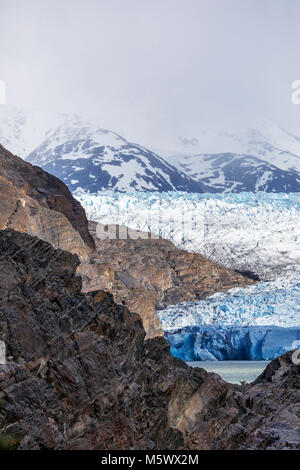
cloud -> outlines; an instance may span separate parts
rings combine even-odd
[[[243,0],[125,0],[44,0],[28,0],[1,2],[0,33],[1,79],[6,81],[8,103],[62,111],[73,111],[97,116],[103,126],[124,134],[129,139],[158,147],[168,138],[193,138],[198,128],[216,120],[225,122],[232,113],[241,112],[265,115],[291,131],[300,128],[300,108],[291,104],[291,83],[300,78],[300,31],[298,25],[300,3],[296,0]]]

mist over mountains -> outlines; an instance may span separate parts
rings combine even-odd
[[[106,129],[93,122],[72,114],[43,113],[38,110],[28,110],[0,105],[0,142],[14,153],[35,165],[39,166],[64,181],[72,191],[81,190],[93,193],[105,190],[121,192],[136,191],[180,191],[200,193],[205,192],[217,193],[228,192],[300,192],[300,138],[287,133],[272,122],[265,119],[252,119],[238,124],[232,129],[201,129],[196,137],[178,137],[175,146],[171,146],[169,151],[161,150],[164,157],[136,143],[130,142],[118,133]]]

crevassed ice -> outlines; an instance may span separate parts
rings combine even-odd
[[[173,355],[187,361],[214,361],[243,360],[271,360],[290,350],[294,349],[294,344],[299,341],[300,335],[300,327],[260,326],[238,326],[202,325],[195,327],[187,327],[183,329],[170,332],[166,332],[166,337],[171,346],[170,350]]]
[[[279,278],[275,281],[260,283],[244,288],[235,288],[223,293],[217,293],[204,300],[187,303],[182,303],[175,306],[171,306],[158,312],[162,325],[165,331],[175,330],[191,326],[215,324],[226,325],[241,325],[245,326],[264,325],[288,327],[300,326],[300,273],[289,278],[283,277]]]
[[[226,266],[241,270],[248,270],[259,275],[261,279],[268,280],[249,287],[232,289],[225,293],[218,293],[202,301],[171,306],[158,312],[173,355],[186,360],[254,360],[271,359],[291,349],[294,340],[300,338],[300,216],[300,194],[241,193],[237,194],[191,194],[174,192],[164,193],[109,193],[89,194],[78,191],[75,195],[83,205],[89,218],[104,223],[115,223],[156,233],[174,242],[178,247],[200,253],[210,259]]]
[[[74,195],[83,205],[90,219],[104,223],[116,223],[140,230],[154,232],[171,241],[180,248],[200,253],[209,259],[225,266],[244,271],[250,271],[256,274],[262,279],[274,279],[282,274],[300,271],[300,193],[283,194],[255,193],[223,194],[195,194],[179,192],[153,193],[144,192],[124,193],[104,192],[93,194],[77,191]]]

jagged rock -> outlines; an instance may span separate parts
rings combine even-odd
[[[88,225],[85,213],[79,202],[74,199],[65,184],[55,177],[13,155],[0,145],[0,229],[11,228],[21,232],[26,232],[50,243],[54,247],[66,250],[79,256],[81,263],[78,267],[78,272],[82,277],[87,290],[96,290],[104,286],[109,290],[115,279],[115,272],[112,266],[107,265],[95,251],[95,243],[88,230]],[[155,312],[154,303],[151,297],[147,300],[142,299],[140,295],[135,298],[132,307],[143,302],[143,319],[149,337],[163,334],[160,322]],[[119,296],[117,300],[122,303],[123,299]]]
[[[199,368],[190,368],[182,361],[171,357],[168,345],[163,337],[144,340],[145,334],[140,317],[114,302],[110,294],[100,291],[81,294],[81,280],[76,274],[79,258],[67,252],[53,249],[50,244],[33,237],[10,230],[2,230],[0,234],[0,339],[5,341],[9,360],[6,365],[0,365],[0,443],[9,434],[20,449],[124,449],[299,448],[299,415],[300,397],[299,366],[293,365],[290,353],[273,362],[253,385],[242,387],[227,384],[217,374],[210,374]]]
[[[251,384],[244,387],[232,387],[216,409],[208,410],[199,418],[199,424],[202,420],[202,424],[195,429],[196,434],[208,438],[209,446],[220,449],[255,449],[270,450],[279,449],[283,450],[294,449],[300,449],[300,366],[294,363],[292,359],[293,354],[291,351],[272,361],[261,375]],[[210,427],[206,422],[211,416],[214,424]]]
[[[158,318],[155,313],[157,308],[162,308],[170,304],[201,299],[216,292],[249,285],[255,282],[250,278],[235,271],[218,265],[206,259],[199,254],[186,252],[175,247],[172,242],[158,237],[154,238],[148,233],[129,231],[130,238],[124,239],[119,239],[119,228],[117,227],[115,239],[101,239],[97,237],[97,225],[94,221],[89,223],[90,232],[95,239],[96,249],[101,261],[98,267],[99,273],[94,283],[90,281],[93,277],[85,278],[86,271],[79,271],[83,276],[83,285],[85,292],[95,288],[107,290],[111,292],[118,303],[124,303],[128,308],[141,316],[148,338],[162,334],[162,329]],[[101,232],[105,232],[103,225]]]
[[[0,416],[1,434],[12,433],[20,439],[20,448],[117,448],[184,447],[183,435],[170,425],[168,415],[168,395],[172,396],[177,379],[190,376],[201,377],[195,381],[202,383],[208,374],[188,368],[183,362],[170,358],[168,345],[163,338],[144,343],[145,333],[139,316],[114,303],[111,295],[100,291],[85,295],[81,294],[81,280],[74,275],[79,262],[77,257],[61,250],[55,250],[47,243],[32,237],[9,230],[0,231],[0,264],[5,267],[8,277],[1,276],[0,289],[0,338],[6,342],[7,356],[14,358],[4,366],[0,366],[0,390],[3,405]]]
[[[0,229],[10,228],[36,236],[51,243],[54,247],[63,249],[78,254],[83,260],[94,248],[94,242],[89,233],[85,213],[79,202],[74,199],[65,184],[55,177],[13,155],[0,145]]]
[[[163,331],[155,309],[160,306],[185,300],[192,300],[215,291],[251,283],[248,279],[232,271],[214,265],[199,255],[189,254],[176,249],[170,242],[161,239],[154,241],[140,240],[98,244],[97,253],[95,249],[95,243],[89,232],[85,213],[79,202],[74,199],[65,184],[55,177],[15,156],[0,146],[0,229],[10,228],[36,236],[50,243],[56,248],[64,249],[79,256],[81,263],[77,271],[82,277],[85,292],[102,289],[112,292],[117,302],[126,305],[142,317],[148,338],[162,335]]]

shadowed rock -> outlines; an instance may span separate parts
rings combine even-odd
[[[201,368],[190,368],[183,362],[170,356],[168,343],[161,337],[144,341],[145,334],[140,317],[114,302],[111,295],[99,290],[85,295],[81,293],[81,280],[76,274],[78,257],[67,252],[53,249],[50,244],[33,237],[10,230],[2,230],[0,235],[0,339],[6,341],[7,365],[0,365],[0,443],[8,435],[13,435],[20,449],[152,449],[265,448],[299,448],[300,404],[299,366],[293,365],[290,353],[273,362],[254,384],[243,387],[228,384],[215,374],[209,374]]]
[[[64,249],[77,254],[84,259],[94,248],[94,242],[89,233],[85,213],[79,202],[74,199],[65,184],[55,177],[13,155],[0,145],[0,229],[11,228],[34,235],[51,243],[54,247]]]
[[[95,279],[95,283],[85,277],[86,272],[80,272],[83,276],[83,286],[85,291],[100,288],[112,292],[117,303],[124,303],[130,310],[139,314],[142,318],[148,338],[162,334],[162,329],[158,318],[155,313],[157,308],[163,308],[170,304],[175,304],[186,301],[195,301],[219,291],[223,291],[235,287],[241,287],[253,284],[253,280],[246,276],[231,269],[220,266],[208,260],[199,254],[186,252],[175,247],[173,243],[160,237],[153,238],[152,234],[128,230],[128,239],[119,239],[119,227],[117,227],[115,239],[101,239],[96,236],[97,226],[96,222],[89,222],[90,231],[95,240],[97,253],[101,261],[98,265],[99,274]],[[105,235],[104,226],[98,225]],[[128,229],[122,227],[123,231]]]
[[[186,300],[197,299],[214,292],[236,286],[248,285],[252,281],[233,271],[215,265],[199,255],[186,253],[175,248],[173,244],[165,240],[117,240],[113,243],[97,243],[97,251],[95,251],[95,242],[89,232],[85,213],[79,202],[74,199],[65,184],[55,177],[15,156],[0,146],[0,229],[10,228],[36,236],[51,243],[53,247],[63,249],[78,255],[82,264],[77,269],[83,280],[83,288],[84,292],[102,289],[112,292],[117,302],[127,306],[141,316],[148,338],[162,335],[163,331],[156,311],[157,307]]]

